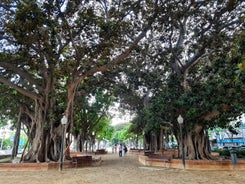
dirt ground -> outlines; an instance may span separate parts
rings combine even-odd
[[[245,171],[195,171],[176,169],[149,167],[144,166],[139,163],[136,155],[130,154],[119,158],[117,154],[108,154],[106,155],[102,155],[102,162],[100,166],[83,168],[75,168],[65,169],[62,171],[24,172],[0,172],[0,184],[29,184],[27,183],[36,184],[99,184],[161,184],[208,184],[206,183],[215,184],[245,184]]]

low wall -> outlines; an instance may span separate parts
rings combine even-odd
[[[42,171],[55,170],[59,170],[60,163],[58,162],[48,162],[44,163],[0,163],[0,171]],[[62,168],[64,169],[68,168],[81,167],[87,167],[100,164],[101,158],[97,156],[87,155],[81,152],[77,152],[77,153],[74,152],[70,155],[73,157],[77,157],[77,161],[76,165],[72,160],[65,160],[62,164]]]
[[[156,155],[162,155],[172,158],[178,158],[178,150],[176,149],[167,149],[169,150],[164,150],[156,152],[153,153]]]
[[[232,164],[231,160],[185,160],[185,169],[196,170],[235,170],[233,169],[240,170],[245,170],[245,160],[241,160],[239,158],[236,165]],[[138,155],[139,161],[141,163],[146,166],[153,166],[160,167],[183,169],[182,160],[180,159],[171,159],[167,161],[165,160],[167,159],[155,158],[151,158],[147,156],[142,155]]]
[[[0,171],[43,171],[54,170],[59,169],[59,162],[52,162],[48,163],[1,163],[0,166]],[[72,168],[73,166],[71,162],[72,161],[65,161],[62,166],[63,166],[64,170],[66,168]]]

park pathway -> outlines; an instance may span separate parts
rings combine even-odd
[[[83,168],[75,168],[65,169],[61,172],[57,171],[31,172],[0,172],[0,184],[47,184],[117,184],[208,184],[206,183],[215,184],[245,184],[245,171],[195,171],[165,168],[147,167],[141,165],[138,161],[137,155],[131,154],[121,157],[116,154],[109,153],[101,156],[102,160],[100,166],[96,166]]]

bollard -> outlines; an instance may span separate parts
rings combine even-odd
[[[231,152],[230,150],[231,160],[233,165],[237,165],[237,156],[236,151],[232,150]]]

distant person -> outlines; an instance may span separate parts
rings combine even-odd
[[[124,145],[123,151],[124,149],[124,154],[125,156],[128,150],[126,145]]]
[[[112,153],[114,153],[115,147],[114,143],[112,146]]]
[[[114,149],[115,149],[115,153],[117,153],[117,149],[118,145],[116,143]]]
[[[122,144],[119,144],[119,149],[118,147],[119,153],[119,157],[122,157],[122,153],[123,149]]]

